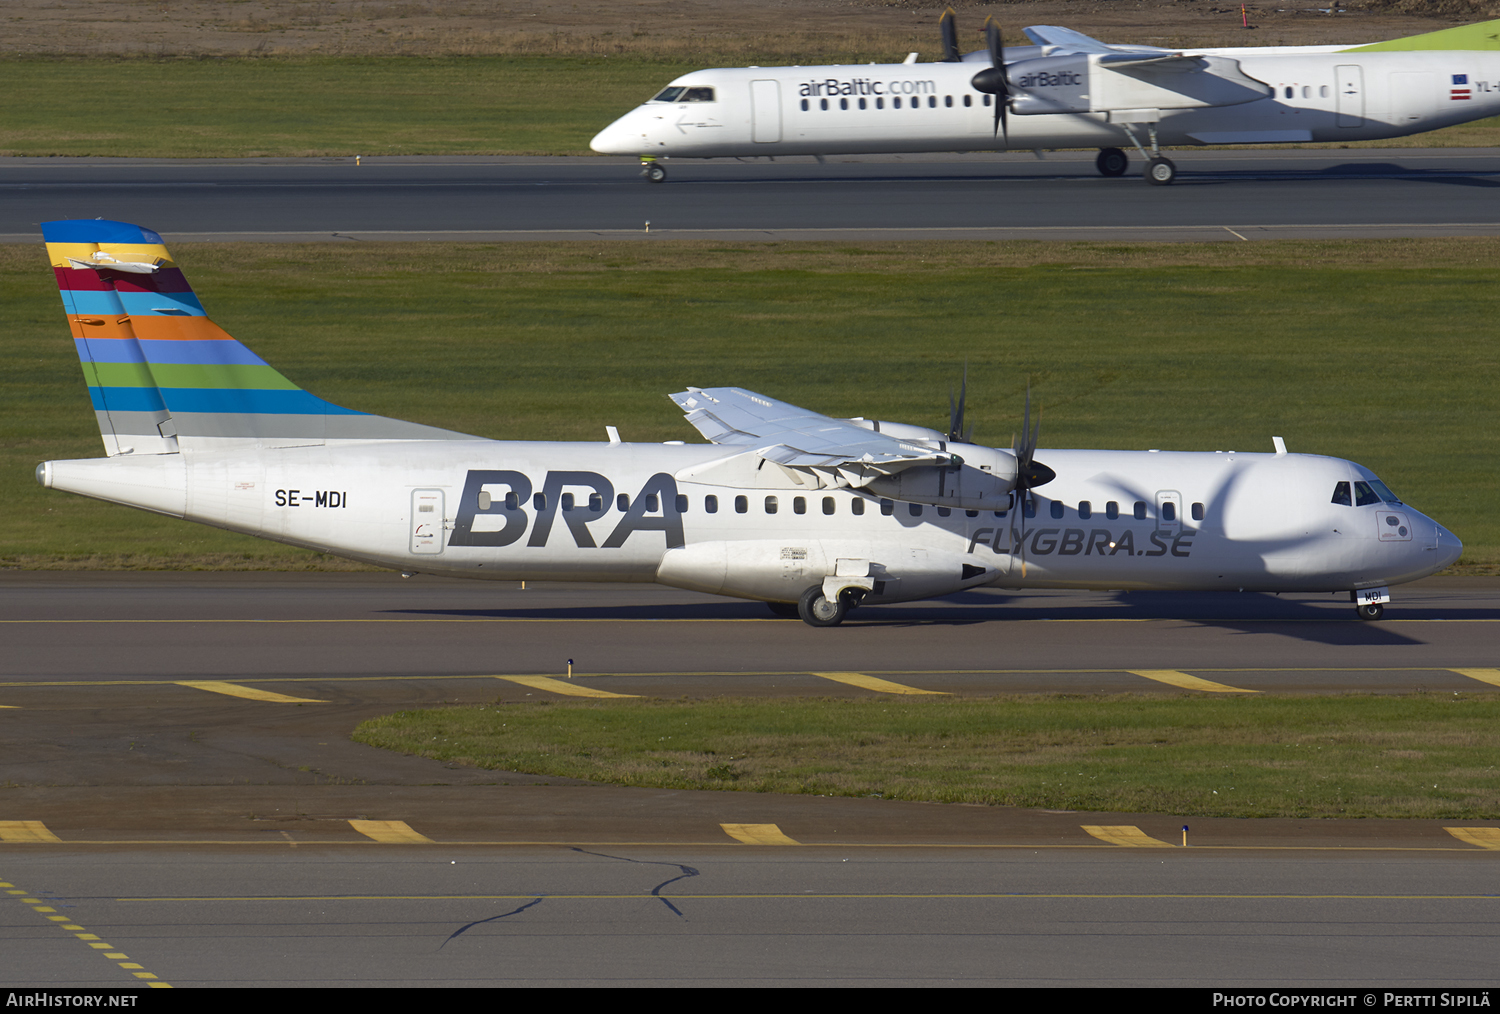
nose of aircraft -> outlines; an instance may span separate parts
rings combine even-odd
[[[614,122],[598,133],[590,142],[591,149],[599,153],[620,155],[639,154],[644,148],[641,132],[632,125],[633,114],[628,114]]]
[[[1461,541],[1455,536],[1439,525],[1436,528],[1436,547],[1438,559],[1438,569],[1446,568],[1454,563],[1460,558],[1463,548]]]

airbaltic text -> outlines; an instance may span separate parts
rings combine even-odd
[[[861,78],[840,81],[834,78],[829,78],[822,81],[805,82],[800,86],[799,95],[803,97],[821,97],[863,95],[912,94],[937,94],[936,83],[932,80],[908,80],[884,81]]]

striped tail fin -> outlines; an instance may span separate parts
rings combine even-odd
[[[43,233],[108,454],[173,453],[185,447],[225,446],[251,442],[264,446],[296,446],[346,440],[465,439],[466,435],[342,408],[301,389],[210,320],[158,234],[136,225],[96,219],[42,223]]]

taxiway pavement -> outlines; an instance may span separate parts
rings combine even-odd
[[[1491,235],[1499,232],[1500,149],[1239,150],[1173,152],[1182,174],[1172,187],[1150,187],[1138,177],[1102,178],[1093,167],[1094,152],[971,154],[836,157],[821,165],[810,159],[672,161],[667,184],[646,184],[629,158],[456,157],[286,160],[0,159],[0,242],[34,242],[42,220],[101,217],[142,223],[174,240],[572,240],[680,238],[725,240],[976,239],[1244,240],[1281,238]]]

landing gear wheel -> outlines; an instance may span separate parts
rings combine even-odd
[[[642,176],[648,181],[652,183],[659,183],[664,182],[667,177],[667,173],[665,169],[659,165],[653,163],[645,166],[642,170]]]
[[[1175,164],[1166,158],[1158,156],[1151,159],[1147,167],[1145,175],[1148,182],[1153,185],[1163,186],[1170,185],[1175,179],[1176,173]]]
[[[778,617],[792,619],[799,618],[799,608],[796,603],[780,602],[765,602],[766,605],[772,614]]]
[[[1377,621],[1382,618],[1384,608],[1383,604],[1378,603],[1360,605],[1356,607],[1356,614],[1359,620],[1364,621]]]
[[[1096,161],[1096,168],[1101,175],[1107,177],[1117,177],[1122,176],[1128,171],[1129,158],[1123,150],[1116,148],[1104,148],[1099,151]]]
[[[829,627],[838,625],[845,619],[848,607],[842,597],[833,601],[826,599],[820,586],[813,586],[803,593],[798,604],[798,614],[803,621],[815,627]]]

